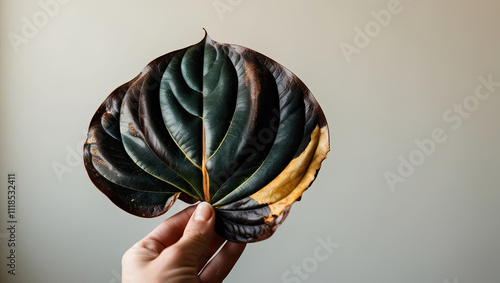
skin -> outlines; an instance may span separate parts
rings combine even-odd
[[[172,282],[193,283],[208,282],[212,283],[222,282],[230,272],[245,248],[246,244],[229,242],[217,235],[214,230],[215,220],[215,214],[212,206],[207,203],[203,202],[195,206],[189,207],[164,221],[148,235],[125,252],[122,259],[122,282],[126,283],[145,282]],[[223,249],[206,265],[208,261],[223,244]]]

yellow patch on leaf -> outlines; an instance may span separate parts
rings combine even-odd
[[[271,210],[270,217],[266,218],[266,222],[271,222],[284,211],[284,209],[294,203],[310,185],[315,178],[317,170],[321,168],[321,163],[326,157],[329,147],[328,129],[326,126],[320,129],[317,125],[311,135],[311,140],[307,147],[298,157],[291,161],[285,169],[272,181],[262,189],[249,197],[261,204],[267,204]]]

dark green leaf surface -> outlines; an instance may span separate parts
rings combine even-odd
[[[142,217],[153,217],[165,213],[177,198],[191,203],[199,200],[211,203],[217,211],[216,231],[229,240],[239,242],[259,241],[270,237],[286,217],[292,205],[312,183],[329,149],[328,127],[322,110],[306,86],[290,71],[267,57],[250,49],[235,45],[216,43],[206,36],[201,42],[190,47],[169,53],[151,62],[137,77],[113,91],[98,109],[90,124],[88,137],[84,147],[85,166],[93,183],[118,206],[128,212]]]

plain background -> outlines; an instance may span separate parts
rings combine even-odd
[[[153,219],[143,219],[128,214],[115,207],[89,180],[79,155],[90,119],[100,104],[113,89],[134,77],[151,60],[163,54],[197,43],[203,36],[205,28],[213,40],[246,46],[267,55],[291,70],[305,82],[322,106],[329,123],[332,149],[314,184],[293,207],[288,218],[271,239],[250,245],[225,282],[288,282],[483,283],[500,283],[500,87],[496,86],[487,100],[472,99],[482,77],[500,83],[500,4],[497,0],[465,1],[404,0],[398,3],[400,11],[382,25],[374,23],[374,15],[396,2],[387,0],[355,1],[266,1],[260,0],[180,1],[117,1],[61,1],[44,19],[43,1],[1,1],[0,5],[1,78],[0,83],[0,177],[1,183],[0,278],[1,282],[119,282],[120,262],[123,252],[163,220],[187,206],[179,202],[163,216]],[[7,275],[7,172],[17,172],[17,276]],[[391,190],[385,176],[389,171],[397,175],[401,160],[410,158],[419,165]],[[416,141],[431,139],[434,129],[440,129],[446,138],[426,155],[419,155]],[[21,42],[17,47],[10,42],[13,34],[22,36],[26,21],[40,25]],[[326,257],[314,257],[321,240],[334,242],[337,248]],[[454,108],[464,104],[468,107],[460,124]],[[359,49],[347,57],[340,46],[348,44]],[[357,33],[369,28],[369,43],[361,41]],[[303,270],[302,278],[293,272],[295,265]],[[227,10],[218,12],[215,5],[225,5]],[[58,174],[54,167],[66,169]]]

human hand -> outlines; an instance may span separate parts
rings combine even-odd
[[[157,282],[189,283],[194,282],[222,282],[228,274],[244,250],[246,244],[229,242],[218,235],[214,232],[215,214],[212,206],[205,202],[201,202],[195,207],[191,206],[164,221],[148,235],[125,252],[122,259],[122,282],[127,283],[146,282],[150,283]],[[225,241],[226,243],[217,255],[207,264],[210,259]]]

